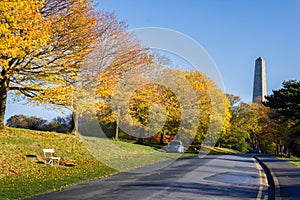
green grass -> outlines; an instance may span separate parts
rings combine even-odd
[[[124,142],[114,141],[96,138],[83,138],[80,140],[78,136],[54,133],[52,132],[44,132],[21,129],[6,128],[0,131],[0,142],[1,146],[0,153],[0,168],[1,172],[0,177],[0,199],[24,199],[35,195],[58,190],[83,182],[105,177],[123,171],[132,169],[168,159],[176,158],[177,154],[167,154],[162,152],[156,151],[151,147],[132,144]],[[46,166],[42,163],[43,159],[42,148],[55,148],[55,155],[61,157],[61,166],[57,167]],[[67,167],[68,164],[73,164],[73,167]]]
[[[297,166],[300,167],[300,158],[296,157],[292,157],[294,156],[287,158],[289,157],[278,157],[278,158],[289,162],[292,163],[292,164]]]
[[[191,145],[188,150],[187,153],[190,154],[198,154],[202,155],[211,154],[239,154],[242,152],[228,148],[215,147],[203,146],[200,147],[199,145]],[[200,152],[199,150],[200,148]],[[198,150],[195,150],[196,149]]]

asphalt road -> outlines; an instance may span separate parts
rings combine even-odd
[[[268,190],[267,181],[264,172],[252,157],[252,155],[209,155],[203,158],[191,158],[179,159],[167,167],[160,170],[149,173],[124,173],[103,179],[75,186],[62,191],[39,196],[34,198],[35,200],[42,199],[52,200],[56,199],[78,199],[82,200],[87,199],[110,199],[117,200],[132,199],[136,200],[143,199],[162,199],[207,200],[223,200],[262,199],[268,199]]]
[[[257,155],[258,159],[267,167],[272,175],[273,181],[274,181],[275,195],[276,199],[289,200],[299,200],[300,198],[300,168],[290,163],[280,159],[274,157],[270,155]]]

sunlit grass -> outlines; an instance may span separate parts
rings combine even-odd
[[[0,140],[1,146],[0,155],[1,163],[0,168],[1,172],[0,179],[0,199],[20,199],[46,192],[58,190],[84,181],[100,178],[116,173],[116,170],[106,166],[102,163],[98,161],[92,156],[78,139],[76,136],[55,133],[34,131],[19,129],[6,128],[0,132]],[[54,167],[46,166],[42,163],[43,159],[42,148],[55,148],[55,154],[61,158],[62,165],[59,167]],[[66,167],[65,164],[73,164],[73,167]]]
[[[118,170],[129,170],[175,157],[176,158],[175,154],[168,154],[154,150],[154,148],[147,146],[137,145],[125,142],[108,140],[96,138],[88,138],[97,148],[97,153],[103,155],[104,160],[95,158],[90,152],[79,137],[80,136],[61,134],[50,132],[44,132],[21,129],[6,128],[0,131],[0,142],[1,146],[0,153],[0,168],[1,172],[0,177],[0,199],[24,199],[35,195],[58,190],[83,182],[108,176],[119,172]],[[55,148],[55,155],[61,157],[61,166],[44,166],[42,148]],[[118,165],[117,171],[114,167]],[[73,167],[66,167],[71,165]]]
[[[289,162],[292,163],[292,164],[297,166],[300,167],[300,158],[296,157],[292,157],[294,156],[287,158],[289,157],[278,157],[278,158]]]
[[[215,147],[212,149],[212,153],[223,154],[240,154],[241,152],[237,150],[235,150],[228,148]]]
[[[131,170],[135,168],[140,167],[158,162],[167,160],[174,159],[181,157],[181,154],[168,154],[163,151],[155,150],[155,148],[148,146],[141,145],[120,141],[114,141],[109,139],[88,137],[80,137],[86,147],[96,159],[109,166],[120,171],[126,171]]]

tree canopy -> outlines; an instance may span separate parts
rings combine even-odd
[[[300,156],[300,122],[300,81],[295,80],[283,81],[283,88],[277,90],[273,90],[273,93],[269,96],[266,97],[265,105],[273,110],[270,115],[270,116],[276,124],[278,124],[280,131],[277,135],[278,135],[279,145],[277,152],[282,152],[281,148],[284,148],[285,153],[291,153]]]
[[[98,115],[100,123],[104,125],[106,124],[115,123],[115,126],[109,126],[112,128],[118,128],[117,125],[123,125],[123,128],[136,127],[136,130],[131,129],[123,130],[136,138],[141,136],[139,131],[143,126],[144,130],[143,137],[163,137],[162,134],[166,136],[176,136],[184,141],[202,143],[205,138],[209,138],[210,142],[214,144],[221,133],[225,134],[228,130],[230,116],[229,109],[229,104],[225,96],[212,80],[207,77],[200,72],[166,68],[162,69],[153,67],[152,68],[144,69],[140,73],[146,73],[146,76],[139,76],[135,75],[130,78],[123,78],[117,87],[112,87],[100,96]],[[155,77],[151,82],[146,77]],[[111,135],[117,135],[109,133]]]
[[[66,0],[62,1],[48,0],[34,0],[25,2],[21,0],[12,1],[4,0],[0,2],[0,87],[0,127],[3,127],[7,96],[8,92],[12,91],[19,97],[23,96],[36,101],[42,100],[43,96],[55,93],[57,97],[68,95],[61,86],[72,83],[77,75],[78,69],[82,63],[82,59],[90,52],[92,44],[96,38],[94,26],[96,19],[96,15],[92,12],[93,6],[93,1],[89,0]]]
[[[109,13],[94,11],[93,0],[46,0],[42,1],[36,0],[26,2],[22,1],[10,1],[6,0],[0,2],[1,23],[0,28],[0,70],[1,74],[0,79],[0,127],[3,127],[7,96],[10,91],[14,93],[16,101],[25,98],[33,104],[56,105],[62,105],[77,113],[82,113],[90,106],[94,106],[92,98],[87,101],[86,97],[91,96],[95,99],[98,95],[102,96],[115,86],[124,71],[152,60],[152,56],[145,49],[141,47],[138,40],[132,35],[126,32],[127,25],[122,21],[118,21],[114,13]]]
[[[266,97],[266,102],[264,103],[266,106],[276,110],[277,113],[276,118],[280,120],[281,122],[288,121],[293,126],[298,126],[300,123],[300,81],[292,80],[288,81],[284,81],[282,85],[284,87],[278,90],[273,90],[273,94],[270,94],[272,95]]]
[[[255,103],[249,104],[240,101],[240,98],[233,95],[228,95],[228,98],[231,103],[231,113],[232,117],[230,121],[231,127],[230,133],[221,138],[224,145],[234,146],[241,151],[248,152],[255,148],[261,148],[263,152],[269,153],[273,153],[276,151],[277,154],[290,153],[294,155],[300,155],[300,136],[299,132],[300,122],[299,123],[300,115],[300,82],[295,80],[291,80],[289,81],[284,81],[282,89],[274,90],[272,94],[266,97],[266,101],[262,105]]]

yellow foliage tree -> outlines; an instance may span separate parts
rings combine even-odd
[[[18,0],[13,1],[7,0],[0,1],[0,74],[0,128],[3,128],[7,96],[8,92],[11,91],[20,96],[24,95],[25,97],[38,103],[51,103],[66,104],[65,99],[69,99],[70,92],[72,88],[66,86],[73,84],[76,79],[78,71],[83,59],[90,51],[96,37],[96,32],[94,26],[96,22],[96,15],[92,12],[93,4],[93,0],[32,0],[28,1]]]
[[[73,93],[73,101],[72,110],[79,116],[89,114],[93,116],[99,116],[100,120],[106,123],[116,123],[116,131],[115,138],[118,138],[118,129],[117,122],[112,114],[109,106],[111,103],[112,96],[116,86],[122,82],[122,78],[127,71],[133,71],[137,73],[140,73],[144,71],[154,63],[154,55],[146,48],[142,47],[135,35],[126,31],[127,25],[123,22],[119,22],[116,18],[114,14],[102,14],[97,21],[95,28],[98,34],[94,44],[93,49],[86,57],[84,62],[80,69],[77,81],[77,87]]]
[[[175,136],[190,144],[192,138],[197,142],[202,143],[206,136],[212,137],[210,139],[211,143],[216,142],[221,133],[226,134],[228,130],[230,116],[229,107],[229,103],[225,96],[212,80],[199,72],[191,71],[185,71],[176,69],[155,67],[155,63],[151,68],[136,69],[136,74],[131,77],[121,77],[124,79],[119,88],[113,87],[107,88],[112,84],[102,84],[106,89],[102,88],[102,96],[99,96],[102,101],[100,101],[101,109],[99,109],[101,123],[110,123],[119,118],[130,126],[140,129],[145,129],[143,134],[136,131],[126,130],[124,131],[138,138],[143,137],[150,137],[163,134]],[[117,103],[120,109],[112,109],[110,105]],[[116,81],[115,85],[119,79],[112,79]],[[117,113],[121,111],[123,114]]]

